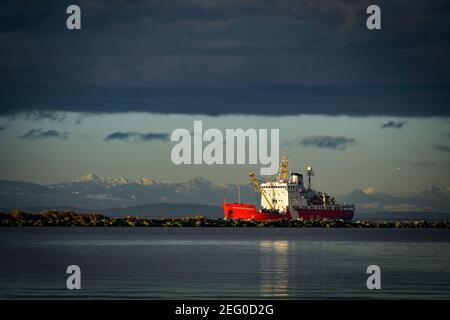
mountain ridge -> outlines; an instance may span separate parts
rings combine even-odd
[[[22,181],[0,180],[0,207],[7,208],[44,207],[69,207],[84,208],[88,210],[103,210],[161,203],[176,204],[190,203],[202,205],[219,206],[223,200],[233,201],[237,200],[237,185],[232,184],[218,185],[202,177],[196,177],[183,182],[166,182],[145,178],[132,179],[121,177],[100,177],[91,173],[70,182],[44,185]],[[358,211],[365,212],[420,212],[450,212],[450,187],[441,187],[430,185],[419,192],[402,194],[388,192],[372,187],[354,190],[344,195],[335,197],[339,202],[354,203]],[[259,203],[259,196],[250,184],[240,185],[241,202]]]

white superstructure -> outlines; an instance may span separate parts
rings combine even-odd
[[[284,155],[280,165],[279,173],[276,180],[263,183],[260,186],[263,192],[261,194],[261,209],[281,212],[285,212],[289,208],[293,208],[306,207],[312,204],[321,204],[325,205],[329,200],[329,196],[324,193],[318,192],[311,189],[311,178],[314,174],[311,167],[307,167],[308,183],[308,187],[304,185],[303,175],[298,173],[293,173],[289,174],[289,168],[287,156]]]
[[[272,206],[267,201],[265,197],[261,196],[261,208],[269,210],[273,207],[273,209],[282,212],[286,211],[286,208],[290,206],[306,206],[307,204],[306,194],[304,188],[302,180],[302,175],[292,174],[290,180],[286,181],[271,181],[261,184],[261,188],[265,191],[268,198],[271,202]],[[296,175],[294,179],[292,179],[293,175]],[[300,178],[299,181],[295,179]]]

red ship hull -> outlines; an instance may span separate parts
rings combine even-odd
[[[255,205],[235,203],[223,203],[223,207],[225,219],[236,219],[247,220],[262,221],[285,220],[297,219],[310,220],[352,220],[354,213],[353,207],[341,206],[323,207],[319,206],[311,207],[304,207],[294,208],[292,213],[288,210],[284,213],[275,213],[258,211]]]

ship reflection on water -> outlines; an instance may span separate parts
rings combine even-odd
[[[288,286],[289,264],[288,258],[289,250],[289,241],[260,241],[260,296],[263,298],[288,298]]]
[[[433,229],[391,229],[257,228],[3,228],[0,233],[0,299],[59,299],[63,298],[104,299],[332,299],[450,299],[450,235],[447,230]],[[66,287],[66,267],[75,261],[82,269],[82,290],[76,293]],[[366,287],[367,265],[378,264],[382,271],[382,290],[370,290]]]

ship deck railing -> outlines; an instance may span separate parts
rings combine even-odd
[[[323,209],[330,210],[354,210],[354,205],[347,204],[343,204],[341,205],[329,205],[325,206],[321,205],[316,205],[298,206],[298,207],[302,209],[318,209],[325,210]]]

